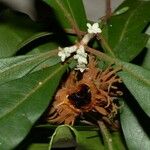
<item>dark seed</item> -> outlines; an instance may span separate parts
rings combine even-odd
[[[90,89],[87,85],[83,84],[82,84],[79,90],[79,91],[76,92],[71,94],[71,95],[68,96],[68,98],[73,105],[77,108],[79,109],[84,106],[90,103],[91,101],[91,94]]]

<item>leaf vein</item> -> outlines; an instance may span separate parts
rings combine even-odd
[[[119,42],[121,42],[125,34],[128,27],[128,25],[133,16],[139,8],[140,7],[141,7],[142,2],[138,2],[140,3],[138,7],[136,7],[136,8],[133,12],[132,14],[131,12],[131,14],[128,18],[126,22],[126,24],[125,24],[119,39]]]
[[[0,118],[1,119],[6,116],[8,115],[20,106],[23,102],[27,100],[28,98],[29,97],[34,93],[42,86],[43,86],[44,83],[45,83],[49,80],[50,80],[51,77],[55,76],[55,74],[59,72],[63,67],[62,65],[61,67],[57,69],[51,74],[49,74],[51,75],[46,78],[44,78],[46,79],[41,82],[43,83],[42,85],[36,84],[38,85],[34,87],[25,97],[21,99],[19,103],[18,103],[10,110],[3,114]]]

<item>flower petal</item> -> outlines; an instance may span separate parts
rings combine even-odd
[[[89,23],[86,24],[88,28],[91,28],[93,26]]]
[[[99,28],[99,24],[97,23],[95,23],[92,25],[93,29],[95,28]]]

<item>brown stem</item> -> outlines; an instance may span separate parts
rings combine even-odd
[[[112,64],[116,63],[115,62],[115,61],[116,60],[111,57],[99,51],[94,49],[87,46],[86,49],[86,51],[91,53],[95,55],[96,56],[97,56],[102,59],[111,63]]]
[[[111,7],[111,0],[106,0],[106,6],[105,15],[99,18],[102,22],[104,25],[106,23],[109,18],[110,18],[112,14]]]
[[[111,0],[106,0],[106,17],[105,15],[106,22],[111,16]]]

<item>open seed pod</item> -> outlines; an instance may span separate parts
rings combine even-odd
[[[117,88],[118,83],[121,83],[121,79],[115,74],[120,70],[118,69],[114,69],[110,66],[105,70],[101,70],[97,67],[97,63],[95,57],[89,55],[89,59],[88,68],[84,73],[82,73],[80,78],[78,77],[79,73],[79,72],[74,71],[70,72],[70,73],[67,79],[62,86],[57,92],[54,98],[53,104],[50,108],[50,110],[48,118],[48,122],[53,123],[60,124],[64,123],[65,124],[73,125],[75,122],[77,118],[81,118],[91,113],[96,114],[98,120],[103,119],[109,123],[116,117],[118,109],[118,107],[114,101],[118,96],[122,95],[122,92]]]

